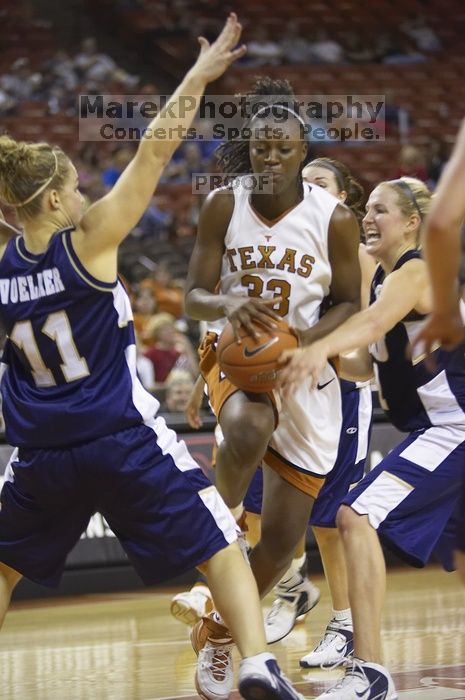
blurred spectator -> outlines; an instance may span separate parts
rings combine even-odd
[[[109,163],[102,173],[101,179],[104,186],[109,190],[110,190],[117,181],[119,177],[131,160],[134,154],[134,150],[130,147],[126,146],[117,149],[112,156]]]
[[[285,64],[295,64],[311,62],[312,52],[312,46],[310,42],[300,35],[299,26],[297,20],[290,20],[287,24],[285,30],[279,43],[282,53],[282,62]]]
[[[74,61],[65,50],[59,50],[49,59],[42,65],[43,74],[47,81],[56,86],[62,87],[69,91],[76,90],[79,80],[75,68]]]
[[[245,56],[244,63],[253,66],[272,66],[280,65],[282,58],[282,49],[279,44],[271,39],[267,30],[264,26],[258,24],[254,29],[249,40],[247,42],[247,52]]]
[[[155,376],[153,364],[143,353],[139,340],[136,335],[136,363],[137,373],[144,388],[148,391],[153,392],[155,389]]]
[[[153,317],[157,312],[157,303],[152,290],[150,287],[140,287],[133,302],[133,307],[134,327],[139,339],[140,345],[146,347],[152,342],[151,331],[147,329],[150,322]]]
[[[175,239],[183,239],[195,236],[196,228],[194,224],[191,219],[189,209],[184,208],[177,213],[174,221],[173,230]]]
[[[184,302],[184,290],[173,280],[171,272],[167,264],[161,262],[157,266],[152,276],[141,281],[141,287],[149,287],[152,291],[157,303],[157,309],[161,312],[166,312],[172,315],[176,318],[180,318],[183,314]]]
[[[149,206],[136,226],[130,235],[142,237],[150,237],[154,240],[166,240],[168,237],[168,232],[173,220],[173,214],[167,197],[163,195],[154,195]]]
[[[182,353],[176,347],[178,339],[176,329],[174,323],[174,317],[166,313],[159,313],[152,317],[147,327],[147,331],[151,339],[151,344],[144,354],[152,363],[154,371],[155,380],[158,384],[164,382],[180,357]]]
[[[41,73],[32,71],[28,57],[20,57],[12,65],[8,73],[4,74],[0,79],[0,88],[8,95],[16,101],[23,101],[32,99],[38,95],[43,79]]]
[[[334,64],[343,62],[345,59],[343,47],[337,42],[329,37],[328,32],[324,29],[319,29],[316,34],[315,40],[312,44],[312,52],[315,62]]]
[[[382,62],[387,65],[410,64],[423,62],[427,60],[427,58],[424,54],[417,51],[411,42],[410,38],[406,36],[399,36],[397,40],[397,45],[391,49],[390,53],[384,58]]]
[[[426,157],[427,177],[427,183],[430,188],[434,189],[438,181],[443,168],[448,160],[450,153],[450,144],[442,138],[433,138],[428,141]]]
[[[402,147],[399,159],[399,166],[394,174],[394,178],[399,178],[405,176],[417,178],[425,182],[427,178],[427,173],[425,153],[420,147],[408,144]]]
[[[424,16],[420,15],[415,18],[402,24],[401,28],[410,38],[414,40],[417,48],[421,51],[432,52],[440,50],[443,47],[439,38],[432,28],[427,25]]]
[[[172,160],[165,169],[162,179],[165,182],[169,182],[173,184],[191,183],[192,177],[194,173],[200,173],[208,170],[208,161],[204,159],[201,146],[198,141],[189,141],[184,143],[176,152]]]
[[[347,60],[351,63],[366,63],[375,62],[378,57],[378,53],[374,46],[370,44],[369,39],[365,38],[363,41],[359,34],[353,31],[346,33],[345,40],[345,55]]]
[[[0,114],[7,114],[13,112],[19,101],[11,95],[5,90],[0,87]]]
[[[173,367],[185,369],[191,376],[196,376],[198,369],[195,353],[189,340],[182,331],[177,329],[175,319],[172,315],[165,313],[157,313],[147,325],[147,332],[151,335],[152,343],[144,354],[153,364],[156,383],[163,383]]]
[[[161,405],[161,412],[176,412],[183,413],[187,407],[194,384],[192,377],[186,370],[173,369],[168,376],[165,385],[166,391],[165,400]]]
[[[106,54],[98,52],[97,43],[95,37],[88,37],[81,42],[81,51],[74,58],[74,67],[82,81],[93,81],[98,83],[115,81],[120,82],[127,88],[133,88],[138,84],[139,80],[138,76],[131,75],[123,69],[119,68],[113,59]]]

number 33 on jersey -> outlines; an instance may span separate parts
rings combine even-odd
[[[281,301],[273,309],[285,318],[290,326],[302,331],[312,326],[318,321],[323,298],[328,295],[331,282],[331,270],[328,248],[328,226],[338,200],[320,188],[304,183],[304,197],[300,203],[273,222],[263,220],[250,204],[248,188],[234,187],[234,209],[225,238],[225,250],[222,261],[221,282],[221,293],[242,296],[246,295],[265,298],[280,297]],[[210,328],[220,334],[224,323],[216,321]]]

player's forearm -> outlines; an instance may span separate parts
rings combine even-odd
[[[433,300],[433,310],[438,313],[446,313],[457,305],[459,290],[458,278],[461,255],[460,231],[457,227],[447,230],[435,224],[433,219],[428,226],[424,240],[424,246],[425,256],[431,281]]]
[[[188,316],[196,320],[211,321],[217,320],[226,316],[226,296],[212,293],[204,289],[196,288],[187,293],[185,300],[185,309]]]
[[[186,136],[198,109],[207,84],[206,80],[193,67],[186,75],[163,109],[150,123],[140,143],[140,148],[148,152],[154,157],[164,162],[169,160],[181,141]]]
[[[360,305],[357,300],[356,302],[343,302],[334,306],[329,309],[316,325],[311,328],[304,331],[299,331],[299,336],[300,344],[304,346],[312,343],[326,336],[338,327],[354,314],[360,310]]]
[[[378,314],[373,313],[372,308],[368,309],[354,315],[333,331],[318,341],[328,358],[341,354],[351,352],[359,348],[365,348],[369,345],[375,342],[385,335],[387,329]]]

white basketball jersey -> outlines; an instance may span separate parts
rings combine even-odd
[[[275,297],[282,298],[272,308],[293,327],[302,330],[312,327],[319,319],[320,305],[329,292],[331,280],[331,271],[328,249],[328,227],[333,212],[339,201],[334,196],[317,186],[304,183],[304,196],[301,202],[273,222],[267,222],[253,209],[249,201],[250,193],[246,187],[235,187],[234,192],[234,209],[225,238],[225,250],[222,262],[220,293],[241,296],[252,296],[267,299]],[[225,323],[224,318],[210,324],[211,330],[220,333]]]

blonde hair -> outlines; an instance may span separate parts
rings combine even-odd
[[[396,180],[384,181],[379,184],[386,185],[395,190],[398,196],[398,205],[403,215],[409,217],[414,214],[418,214],[423,221],[431,206],[432,193],[424,182],[416,178],[404,176]]]
[[[64,185],[69,169],[70,160],[59,147],[53,147],[47,143],[29,143],[15,140],[9,136],[3,134],[0,138],[0,198],[6,203],[16,208],[20,219],[34,217],[41,211],[42,199],[39,195],[43,194],[49,188],[60,189]]]

